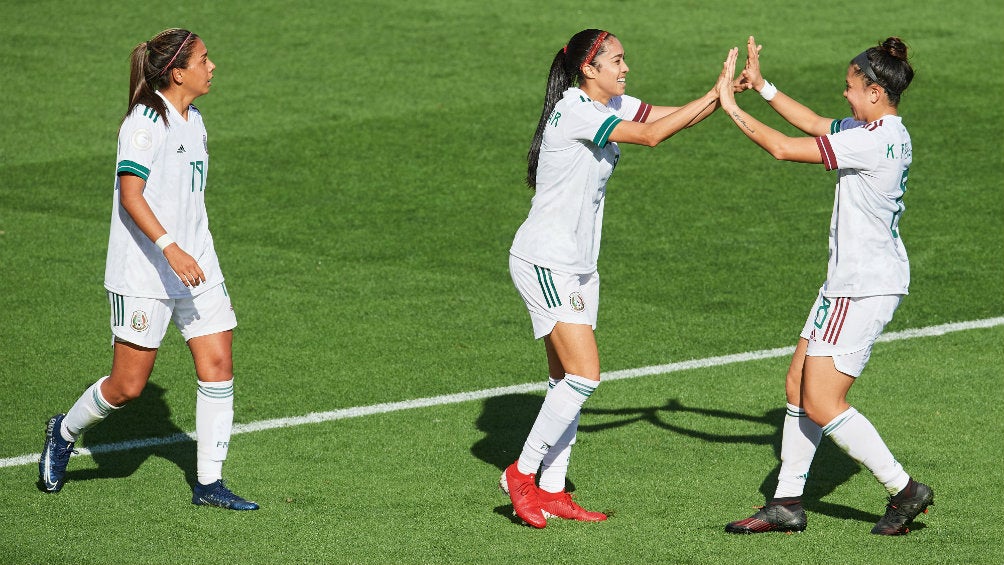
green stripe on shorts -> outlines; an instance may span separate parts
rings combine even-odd
[[[546,268],[533,265],[537,274],[538,282],[544,295],[545,300],[549,308],[553,308],[562,304],[553,281],[551,270]]]

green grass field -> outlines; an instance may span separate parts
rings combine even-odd
[[[515,458],[542,399],[542,391],[518,389],[486,398],[308,423],[296,419],[310,414],[535,383],[545,378],[544,355],[507,273],[507,250],[532,195],[520,184],[551,58],[569,36],[587,26],[613,30],[627,48],[628,92],[655,104],[680,105],[711,89],[727,50],[753,33],[765,46],[761,59],[766,78],[825,116],[842,117],[849,111],[841,94],[847,61],[890,34],[908,41],[917,75],[900,108],[916,149],[902,227],[914,279],[889,333],[1004,316],[1004,5],[988,1],[867,3],[529,2],[182,2],[156,4],[5,1],[0,46],[0,359],[0,563],[999,563],[1004,561],[1004,326],[879,343],[850,401],[870,418],[907,470],[936,489],[936,503],[908,537],[882,538],[867,533],[884,508],[884,491],[867,472],[824,439],[806,496],[810,528],[800,535],[727,536],[722,525],[749,514],[774,489],[783,407],[784,356],[606,382],[585,406],[570,478],[583,505],[614,512],[605,524],[553,522],[542,532],[516,524],[496,483],[500,470]],[[199,32],[217,66],[212,93],[196,101],[207,122],[212,163],[207,198],[216,244],[240,321],[235,344],[237,425],[287,420],[291,425],[235,434],[225,472],[233,489],[263,504],[257,513],[231,513],[189,504],[196,458],[193,441],[149,441],[194,431],[195,375],[179,333],[170,329],[144,396],[84,436],[63,493],[45,496],[34,488],[44,423],[111,367],[107,305],[102,287],[117,127],[127,106],[128,54],[136,44],[173,25]],[[605,288],[597,337],[606,373],[792,346],[824,273],[834,176],[820,167],[775,162],[719,114],[654,149],[627,146],[609,188],[600,268]],[[739,103],[768,123],[791,132],[756,94],[744,94]]]

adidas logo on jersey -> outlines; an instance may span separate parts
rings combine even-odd
[[[185,153],[186,151],[183,145],[180,145],[177,151],[178,154]]]

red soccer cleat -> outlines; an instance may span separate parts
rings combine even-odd
[[[557,493],[550,493],[546,491],[540,490],[538,495],[541,501],[541,509],[545,517],[549,517],[554,516],[566,519],[581,521],[594,522],[603,521],[607,519],[607,515],[601,512],[589,511],[585,509],[572,500],[571,494],[563,490]]]
[[[541,510],[541,502],[539,498],[539,490],[535,483],[535,474],[523,474],[518,471],[517,463],[513,462],[503,473],[500,478],[499,487],[508,494],[513,504],[514,514],[530,525],[536,528],[544,528],[547,520]]]

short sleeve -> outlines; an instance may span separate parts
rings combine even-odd
[[[149,177],[152,166],[166,136],[163,120],[153,109],[145,106],[136,106],[132,112],[127,116],[119,130],[116,174],[131,174],[139,177],[146,181]]]
[[[571,115],[568,120],[562,119],[566,137],[571,140],[580,140],[589,141],[600,147],[604,147],[609,142],[609,137],[616,125],[623,120],[609,108],[597,102],[586,102],[575,105],[570,111]]]
[[[829,135],[816,137],[816,141],[826,170],[843,169],[850,169],[873,170],[877,167],[879,153],[876,149],[878,143],[876,137],[867,127],[854,127],[853,128],[839,131]]]
[[[863,126],[867,122],[856,120],[852,117],[847,117],[843,119],[834,119],[831,123],[829,134],[834,134],[839,132],[848,130]]]
[[[611,99],[608,105],[622,120],[645,123],[652,109],[652,105],[644,102],[637,98],[626,95],[622,95]]]

